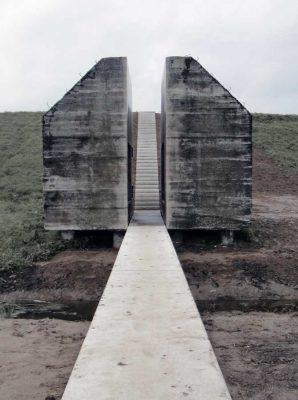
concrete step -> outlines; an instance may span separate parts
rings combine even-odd
[[[143,156],[142,155],[138,153],[138,154],[142,156],[142,157],[138,157],[137,164],[154,164],[154,162],[157,167],[157,163],[156,162],[157,160],[158,159],[153,156],[150,156],[152,157],[145,159],[147,158],[142,158]]]
[[[150,179],[150,178],[153,179],[152,184],[155,183],[158,179],[158,174],[155,172],[153,172],[149,170],[147,171],[143,171],[142,173],[138,173],[136,176],[136,185],[138,184],[142,184],[142,180],[147,178]]]
[[[148,184],[144,183],[143,185],[138,185],[135,190],[136,191],[141,191],[141,192],[145,190],[146,191],[154,191],[159,192],[159,187],[156,185],[152,184]]]
[[[153,175],[154,174],[144,174],[140,176],[137,176],[136,184],[136,188],[137,188],[139,184],[143,184],[144,183],[149,182],[153,184],[155,183],[158,178],[157,174]]]
[[[147,203],[155,202],[157,199],[159,202],[159,194],[158,192],[153,194],[151,193],[145,192],[141,192],[143,193],[139,193],[138,198],[135,202],[137,203],[138,202],[142,203],[143,202],[149,202]]]
[[[156,161],[153,160],[147,161],[142,160],[142,161],[137,162],[137,166],[139,167],[144,166],[150,168],[154,168],[158,169],[156,165]]]
[[[137,166],[144,166],[153,167],[157,169],[158,169],[158,167],[156,161],[154,160],[147,161],[143,160],[139,160],[137,163]]]
[[[146,159],[144,155],[137,153],[143,157],[138,157],[137,164],[150,164],[155,163],[156,167],[157,165],[156,160],[157,162],[157,156],[156,158],[153,156],[148,156]]]
[[[138,204],[138,209],[141,210],[154,210],[157,206],[158,208],[158,203],[155,203],[151,204]]]
[[[136,200],[145,196],[147,196],[149,199],[150,197],[155,198],[157,195],[159,198],[159,190],[155,188],[154,189],[148,188],[144,188],[140,189],[136,189],[135,191],[135,194]]]
[[[139,155],[143,156],[141,158],[139,157],[140,158],[137,157],[137,162],[141,162],[152,161],[156,162],[157,158],[158,157],[153,154],[148,154],[147,151],[144,151],[142,155],[142,152],[137,152],[136,154],[137,156]]]
[[[142,159],[143,155],[138,153],[139,157],[137,155],[138,160],[137,161],[137,166],[138,164],[155,163],[157,167],[157,157],[155,160],[155,158],[151,156],[149,160],[149,158],[147,159]]]
[[[157,159],[157,154],[156,154],[156,158],[155,155],[155,151],[157,153],[157,148],[155,147],[157,146],[151,146],[145,145],[147,146],[140,146],[138,149],[137,154],[141,154],[139,153],[143,152],[143,155],[151,155],[155,158]],[[150,151],[150,152],[148,151],[149,149]]]
[[[140,168],[139,171],[138,171],[136,176],[138,177],[139,175],[141,176],[145,174],[146,175],[154,175],[157,179],[158,175],[158,171],[150,168]]]
[[[147,148],[145,149],[139,149],[141,150],[137,152],[137,157],[138,160],[142,162],[142,161],[146,161],[146,159],[148,159],[152,160],[157,161],[157,156],[153,155],[152,153],[156,152],[158,150],[154,149]],[[138,156],[142,156],[140,157],[138,157]],[[144,157],[144,159],[141,158]]]
[[[149,174],[138,177],[137,178],[136,183],[136,187],[138,187],[138,185],[147,184],[156,184],[157,176],[155,175],[147,175]]]
[[[156,163],[156,167],[157,165],[157,157],[155,158],[154,156],[150,156],[150,158],[149,159],[149,154],[147,159],[145,158],[144,159],[141,157],[145,157],[148,153],[148,151],[147,150],[145,154],[143,154],[139,152],[137,154],[137,164],[141,163],[152,162]],[[151,153],[157,150],[150,150],[150,154]]]
[[[157,158],[157,154],[156,155],[155,157],[155,150],[156,152],[157,153],[157,148],[152,146],[153,147],[147,146],[142,147],[141,145],[137,152],[137,154],[143,153],[144,156],[148,155],[148,156],[150,155],[154,157],[155,158]],[[148,149],[152,150],[151,151],[149,154]]]
[[[144,184],[141,185],[140,183],[137,188],[138,189],[134,189],[137,191],[138,190],[154,190],[152,191],[156,190],[158,193],[159,191],[159,187],[157,185],[148,183],[149,184],[144,183]]]
[[[159,188],[157,187],[155,187],[143,185],[141,188],[137,188],[135,191],[136,194],[138,192],[136,191],[145,192],[150,192],[148,191],[156,192],[159,196]]]
[[[159,184],[157,183],[158,181],[158,175],[156,171],[154,172],[153,172],[149,170],[147,171],[143,171],[141,175],[139,177],[139,173],[136,174],[136,179],[137,183],[141,183],[140,180],[141,179],[144,177],[145,177],[149,176],[154,177],[155,181],[151,183],[155,183]]]
[[[157,174],[158,171],[156,167],[144,167],[138,166],[138,171],[137,175],[141,174],[141,176],[144,172],[147,173]]]
[[[145,205],[151,206],[159,204],[159,197],[156,197],[151,199],[149,195],[148,197],[142,197],[135,201],[135,205],[140,205],[147,206]]]
[[[149,155],[151,159],[157,160],[157,154],[156,157],[154,153],[158,151],[157,150],[156,148],[144,147],[145,148],[140,148],[138,152],[137,153],[137,159],[139,154],[140,155],[146,157],[146,156],[149,157]]]
[[[142,210],[146,211],[151,210],[157,211],[156,210],[157,205],[155,203],[153,206],[149,206],[149,205],[146,206],[138,205],[138,210]]]
[[[147,153],[145,150],[142,155],[142,159],[140,160],[139,158],[139,161],[145,160],[144,161],[150,160],[148,161],[153,160],[155,162],[157,159],[157,154],[155,157],[155,154],[147,154]],[[135,154],[137,155],[141,153],[142,152],[140,151]]]
[[[148,203],[140,203],[136,205],[135,204],[135,208],[137,205],[138,209],[139,210],[155,210],[159,205],[159,203],[157,202],[151,203],[153,204],[146,202]]]
[[[142,197],[135,201],[135,205],[152,205],[150,206],[159,204],[159,196],[157,196],[150,198],[150,196],[146,196],[148,197]]]
[[[148,144],[139,145],[141,146],[137,149],[140,150],[138,151],[139,153],[141,149],[142,150],[146,150],[149,149],[153,150],[157,150],[157,149],[156,145],[154,145],[147,143]]]
[[[138,168],[137,177],[140,173],[141,175],[145,172],[146,173],[157,174],[158,176],[158,169],[157,171],[156,167],[145,167],[139,166]]]
[[[139,153],[142,149],[143,151],[148,149],[149,148],[153,150],[157,151],[157,146],[155,145],[149,144],[151,145],[147,144],[143,144],[139,146],[137,150],[137,153]],[[155,153],[154,154],[155,156]],[[156,155],[157,157],[157,154]]]
[[[155,202],[157,199],[159,202],[159,193],[152,194],[147,192],[145,193],[146,192],[139,194],[138,199],[135,200],[136,204],[138,202],[143,202],[147,201],[148,203],[151,202]]]
[[[156,195],[146,194],[147,195],[143,194],[141,197],[140,194],[138,200],[135,201],[135,205],[140,204],[158,204],[159,202],[159,194],[157,193]]]
[[[148,162],[143,162],[139,161],[137,164],[137,169],[138,167],[143,168],[154,168],[155,170],[159,170],[158,169],[155,162],[153,161],[155,160]]]
[[[142,149],[141,150],[148,148],[146,147],[150,147],[156,149],[157,149],[157,147],[156,143],[154,143],[146,142],[148,143],[144,143],[140,144],[140,147],[138,147],[138,150]]]
[[[139,171],[146,170],[157,172],[158,170],[156,166],[152,165],[146,165],[140,164],[142,165],[137,165],[137,174]]]

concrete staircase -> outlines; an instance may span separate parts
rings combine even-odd
[[[159,186],[158,171],[157,150],[156,127],[155,112],[138,112],[138,134],[137,157],[136,176],[135,199],[135,210],[159,210]]]

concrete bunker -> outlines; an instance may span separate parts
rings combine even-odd
[[[159,209],[158,198],[162,215],[168,229],[177,231],[214,230],[223,232],[224,243],[228,244],[233,238],[233,231],[245,228],[250,222],[251,204],[252,170],[251,115],[227,90],[192,57],[170,57],[166,58],[162,87],[161,130],[157,132],[158,158],[156,154],[156,121],[154,112],[139,113],[138,140],[132,132],[131,88],[126,57],[102,59],[59,101],[43,117],[43,130],[45,229],[61,230],[71,238],[74,231],[113,231],[117,247],[121,244],[122,232],[118,237],[116,232],[126,230],[134,210],[135,202],[137,209]]]
[[[162,99],[160,153],[161,167],[160,179],[161,183],[161,210],[167,228],[177,230],[219,230],[226,232],[223,239],[227,242],[232,239],[233,231],[241,229],[249,225],[251,210],[252,170],[252,121],[250,113],[211,75],[192,57],[166,57],[162,86]]]
[[[43,122],[44,197],[45,219],[45,228],[49,230],[58,230],[70,233],[70,238],[73,231],[94,230],[126,230],[133,212],[133,178],[132,169],[134,153],[133,149],[132,130],[131,87],[127,63],[127,59],[123,57],[101,59],[73,88],[44,115]]]

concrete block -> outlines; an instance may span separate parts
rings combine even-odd
[[[63,240],[69,240],[67,241],[73,240],[74,236],[74,231],[73,231],[67,230],[69,231],[61,231],[61,235]]]
[[[125,234],[125,232],[121,232],[117,231],[113,233],[113,248],[118,249],[120,248]]]
[[[123,57],[102,59],[59,101],[44,115],[43,120],[44,197],[45,201],[45,228],[52,230],[103,230],[126,229],[132,212],[132,194],[129,188],[133,185],[132,178],[132,163],[133,151],[128,151],[133,148],[132,137],[131,88],[127,63],[127,59]]]
[[[223,246],[231,246],[234,242],[234,231],[230,230],[225,230],[221,232],[221,242]]]
[[[165,65],[162,87],[161,139],[159,146],[161,165],[161,194],[163,207],[162,212],[168,229],[241,229],[249,224],[251,212],[252,162],[251,120],[251,114],[228,91],[195,60],[190,57],[167,57]]]

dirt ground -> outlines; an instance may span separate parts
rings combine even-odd
[[[59,319],[8,319],[0,318],[0,400],[57,400],[61,398],[81,345],[89,326],[89,321],[66,321]],[[33,300],[63,303],[71,301],[98,301],[103,291],[118,252],[109,248],[89,251],[68,251],[60,253],[50,261],[12,273],[1,273],[0,278],[0,313],[1,303],[6,305],[18,303],[24,300],[29,301]]]
[[[36,299],[48,301],[62,301],[99,300],[111,271],[117,255],[117,250],[103,248],[96,250],[87,250],[65,251],[58,254],[50,261],[40,263],[31,267],[24,268],[17,272],[2,272],[0,275],[0,302],[5,301],[32,300]]]
[[[298,177],[288,176],[263,155],[261,151],[254,148],[253,212],[253,226],[239,237],[232,247],[223,247],[214,239],[190,236],[185,236],[183,243],[175,243],[177,251],[194,297],[198,305],[223,372],[234,400],[293,400],[298,398],[298,267]],[[38,320],[32,319],[0,319],[0,400],[56,400],[60,399],[88,326],[88,321],[67,321],[46,318]],[[61,253],[49,261],[12,273],[0,273],[0,306],[17,303],[22,300],[58,302],[77,301],[98,301],[102,293],[116,257],[116,252],[110,248],[85,251],[69,251]]]
[[[45,400],[55,400],[60,398],[65,386],[88,328],[89,322],[75,322],[45,319],[40,320],[0,319],[0,351],[1,355],[0,364],[0,400]]]
[[[297,314],[291,313],[278,314],[267,312],[252,312],[246,313],[231,311],[233,312],[223,312],[207,313],[202,316],[215,352],[228,385],[233,400],[245,400],[249,399],[260,400],[297,400],[298,396],[298,348],[297,343],[298,337]]]

